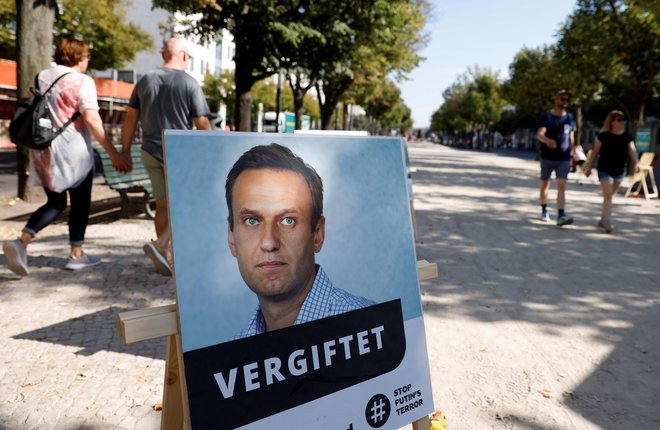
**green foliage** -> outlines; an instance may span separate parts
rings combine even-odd
[[[658,1],[586,0],[579,0],[575,11],[569,19],[560,33],[559,52],[579,72],[580,80],[595,93],[594,83],[598,84],[603,90],[622,104],[630,117],[641,123],[643,120],[645,103],[660,84],[660,23],[658,19]]]
[[[15,0],[0,0],[0,58],[9,59],[16,59],[16,49],[15,45],[16,37],[16,4]]]
[[[217,112],[220,104],[225,104],[228,108],[228,110],[233,110],[235,103],[234,75],[233,71],[225,70],[218,78],[209,73],[204,76],[204,80],[202,86],[203,91],[207,99],[211,112]]]
[[[95,1],[77,0],[61,0],[61,14],[55,22],[56,39],[64,37],[73,37],[90,42],[92,59],[89,68],[99,70],[122,67],[125,63],[133,60],[136,53],[154,46],[150,36],[135,25],[126,21],[127,17],[124,3],[120,0],[99,0]]]
[[[402,99],[400,90],[391,80],[383,78],[383,79],[372,81],[365,85],[355,86],[351,92],[351,98],[365,109],[366,113],[380,124],[381,130],[374,131],[374,133],[381,134],[389,134],[390,130],[397,128],[406,131],[412,127],[411,111],[405,104]]]
[[[431,118],[431,129],[441,131],[456,131],[463,132],[483,128],[487,128],[499,121],[505,102],[501,94],[501,84],[497,74],[489,69],[482,69],[475,67],[464,74],[450,87],[445,90],[443,94],[444,102]]]
[[[557,60],[552,49],[548,47],[534,49],[524,48],[517,53],[509,68],[510,79],[503,85],[503,92],[506,98],[515,105],[518,112],[524,112],[536,118],[550,107],[552,98],[559,89],[568,89],[573,91],[572,87],[565,77],[566,75],[561,64]]]
[[[323,90],[327,101],[322,113],[324,126],[326,127],[335,105],[353,84],[367,87],[389,75],[394,75],[396,79],[402,79],[405,73],[417,66],[422,59],[416,52],[425,45],[426,39],[422,32],[428,7],[426,0],[375,0],[371,2],[359,2],[347,11],[347,15],[342,18],[350,30],[349,37],[337,38],[341,43],[334,48],[335,55],[328,56],[324,61],[320,70],[320,77],[323,81]]]
[[[102,0],[98,1],[76,0],[60,0],[59,5],[59,14],[54,23],[55,38],[54,43],[64,37],[72,37],[90,42],[91,54],[90,69],[101,70],[111,68],[119,68],[124,64],[133,60],[137,52],[154,47],[150,36],[135,25],[127,22],[124,0]],[[0,0],[0,54],[3,58],[16,59],[15,45],[16,41],[15,26],[16,13],[15,2],[11,0]]]
[[[299,2],[274,2],[267,0],[238,1],[234,0],[154,0],[154,6],[187,14],[201,13],[201,18],[187,31],[211,40],[220,28],[225,28],[233,34],[236,45],[236,84],[237,96],[241,101],[241,116],[250,114],[252,95],[250,91],[255,83],[279,71],[289,74],[305,75],[312,85],[319,80],[323,80],[323,90],[326,109],[320,114],[328,120],[341,97],[355,81],[366,81],[393,73],[397,74],[409,71],[421,61],[414,51],[422,46],[423,38],[420,33],[425,21],[424,7],[428,7],[426,0],[347,0],[339,2],[332,0],[322,0]],[[296,88],[299,96],[305,93],[311,86]],[[242,127],[250,125],[241,119]]]

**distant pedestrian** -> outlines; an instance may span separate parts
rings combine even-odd
[[[142,161],[149,175],[156,204],[155,225],[157,240],[144,245],[143,249],[153,262],[157,272],[167,276],[172,276],[170,243],[171,239],[166,195],[162,145],[162,131],[166,129],[192,129],[194,125],[197,129],[210,130],[211,125],[208,119],[210,111],[202,91],[197,81],[185,72],[191,58],[184,41],[172,37],[165,44],[162,52],[163,66],[151,71],[142,77],[136,85],[131,96],[122,132],[122,145],[124,154],[130,154],[130,148],[139,119],[142,129]]]
[[[540,144],[541,151],[540,202],[542,210],[541,220],[548,222],[551,220],[547,208],[551,176],[552,172],[555,172],[557,188],[557,207],[558,213],[556,222],[558,226],[573,224],[573,219],[565,213],[565,194],[567,179],[574,147],[574,138],[575,124],[572,115],[566,111],[571,99],[571,93],[566,90],[561,90],[555,94],[553,101],[553,109],[541,116],[536,136]]]
[[[71,207],[68,219],[70,250],[65,269],[76,270],[100,264],[101,260],[83,252],[82,248],[89,216],[94,162],[91,134],[110,155],[113,167],[120,171],[130,170],[130,159],[117,152],[106,135],[100,115],[95,83],[92,78],[84,73],[87,69],[90,57],[88,43],[73,39],[64,39],[58,43],[54,55],[56,65],[40,72],[37,77],[39,88],[46,89],[57,80],[54,86],[46,95],[48,107],[53,115],[58,129],[78,111],[81,115],[59,135],[48,148],[41,150],[30,150],[30,165],[29,186],[43,186],[48,201],[32,214],[23,230],[20,238],[3,244],[3,249],[9,269],[18,275],[25,276],[29,274],[27,247],[37,233],[57,219],[67,206],[67,192]]]
[[[601,210],[601,217],[597,225],[608,233],[612,232],[614,228],[611,222],[612,199],[616,193],[621,182],[625,176],[628,159],[633,160],[635,173],[639,170],[637,153],[634,141],[631,135],[625,131],[625,117],[622,111],[614,110],[607,115],[602,128],[595,141],[594,147],[584,167],[585,176],[589,177],[594,163],[598,158],[597,168],[603,200]]]

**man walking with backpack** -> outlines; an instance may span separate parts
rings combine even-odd
[[[35,81],[36,88],[44,92],[51,119],[56,130],[61,130],[55,139],[43,149],[30,151],[30,168],[29,185],[43,185],[48,201],[31,215],[19,239],[3,243],[3,249],[9,269],[18,275],[25,276],[29,274],[27,247],[37,233],[58,218],[67,206],[67,193],[71,204],[68,223],[69,227],[70,253],[65,268],[76,270],[100,264],[101,260],[83,252],[82,248],[90,211],[94,161],[91,137],[93,135],[110,155],[114,169],[127,172],[131,165],[130,159],[116,151],[106,135],[99,112],[95,83],[92,78],[85,74],[90,59],[88,43],[73,39],[63,39],[56,47],[54,58],[57,65],[39,73]]]
[[[154,264],[156,271],[165,276],[172,276],[170,243],[171,237],[168,214],[162,146],[162,131],[166,129],[192,129],[194,125],[197,129],[210,130],[211,126],[207,116],[210,112],[201,88],[195,79],[185,72],[191,59],[188,49],[182,39],[172,38],[165,43],[162,53],[164,62],[163,66],[151,71],[142,77],[136,85],[130,99],[126,117],[122,130],[122,149],[124,154],[130,154],[130,148],[139,119],[142,129],[142,161],[149,174],[156,205],[155,225],[157,240],[144,245],[144,251]]]
[[[547,208],[551,174],[555,172],[557,188],[557,207],[558,213],[556,222],[557,226],[562,226],[572,224],[574,220],[565,213],[565,194],[567,178],[570,168],[570,162],[574,149],[574,138],[575,124],[572,115],[566,111],[571,99],[571,93],[566,90],[559,90],[553,100],[554,106],[552,110],[543,114],[540,119],[536,137],[540,143],[541,153],[540,203],[542,210],[541,219],[547,222],[551,221]]]

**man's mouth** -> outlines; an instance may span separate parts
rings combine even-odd
[[[274,268],[278,268],[283,266],[287,264],[285,262],[277,261],[265,261],[258,264],[257,265],[258,268],[270,269]]]

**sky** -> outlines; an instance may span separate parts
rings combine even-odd
[[[556,36],[561,26],[575,6],[576,0],[555,0],[551,2],[535,0],[431,0],[433,9],[425,30],[430,38],[428,44],[419,54],[426,59],[408,75],[409,80],[398,84],[404,101],[411,109],[415,128],[429,127],[431,116],[443,103],[442,94],[460,75],[476,65],[498,71],[501,79],[507,78],[509,65],[518,51],[525,47],[534,48],[557,42]]]

